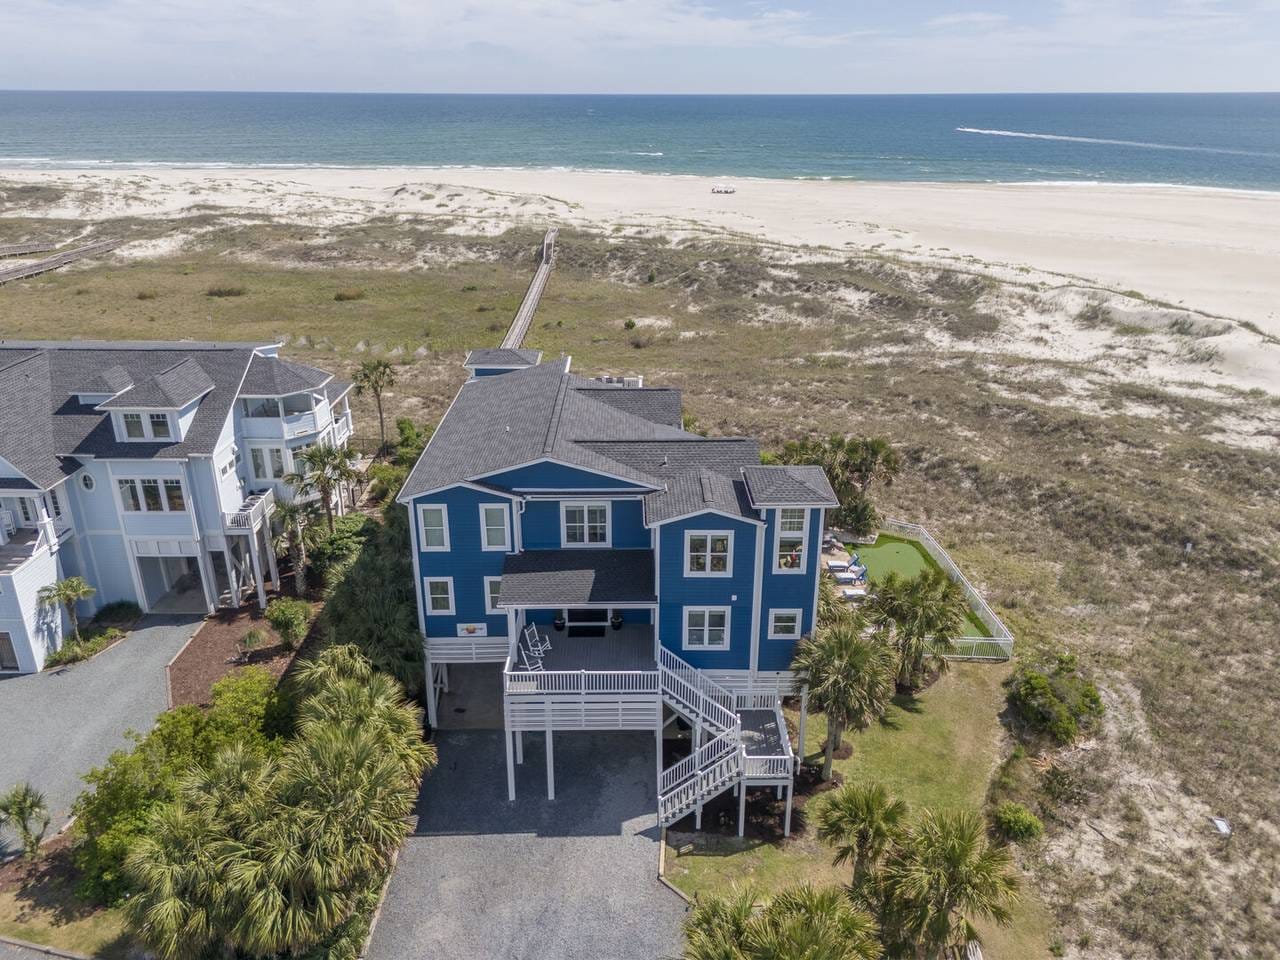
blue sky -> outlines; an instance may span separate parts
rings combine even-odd
[[[1280,90],[1280,0],[1035,0],[949,4],[925,0],[469,0],[0,0],[0,37],[6,38],[0,65],[0,88],[427,91],[454,92],[918,92],[1241,90]]]

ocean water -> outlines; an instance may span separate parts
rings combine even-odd
[[[843,178],[902,181],[1091,182],[1159,183],[1280,190],[1280,93],[1214,94],[795,96],[441,95],[0,91],[0,166],[101,168],[154,166],[517,167],[605,169],[665,174],[787,178]]]

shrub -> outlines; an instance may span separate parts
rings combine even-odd
[[[992,817],[996,830],[1008,840],[1021,843],[1038,839],[1043,833],[1043,823],[1028,808],[1018,802],[1008,801],[1000,804],[994,811]]]
[[[334,300],[338,302],[348,302],[363,299],[365,295],[364,289],[358,288],[350,287],[348,288],[342,288],[335,292],[334,296]]]
[[[115,904],[128,895],[131,888],[123,873],[123,863],[132,845],[143,834],[150,811],[173,796],[178,779],[197,763],[206,763],[224,747],[238,743],[257,753],[268,753],[274,737],[266,731],[283,726],[273,678],[262,668],[246,668],[214,684],[209,711],[186,705],[160,715],[148,736],[130,735],[136,744],[129,750],[116,750],[102,767],[93,769],[83,777],[91,788],[74,801],[75,831],[80,840],[73,855],[82,875],[77,892],[91,902]]]
[[[1009,704],[1013,711],[1032,731],[1049,736],[1059,744],[1071,743],[1082,732],[1090,729],[1103,714],[1104,708],[1095,684],[1081,674],[1074,656],[1062,654],[1047,668],[1021,667],[1006,682]]]
[[[624,329],[628,331],[634,330],[637,325],[635,319],[627,319],[624,323]]]
[[[334,531],[331,535],[323,525],[316,525],[308,529],[314,535],[308,554],[310,582],[330,585],[341,577],[343,571],[357,556],[376,523],[361,514],[349,514],[335,519]]]
[[[879,515],[871,501],[865,495],[853,494],[846,497],[834,514],[833,522],[837,528],[848,531],[857,537],[865,537],[875,532],[879,523]]]
[[[653,284],[656,280],[656,270],[650,269],[647,276],[647,282]]]
[[[132,601],[124,600],[118,600],[105,605],[96,613],[93,623],[121,626],[130,625],[142,616],[142,611],[139,605]]]
[[[378,463],[370,466],[367,475],[370,481],[368,495],[374,502],[383,502],[393,495],[401,488],[408,474],[408,468],[397,464]]]
[[[629,340],[629,344],[636,349],[643,349],[649,347],[653,342],[653,338],[639,335],[633,335]]]
[[[238,297],[243,295],[247,292],[244,287],[236,286],[212,286],[206,290],[206,295],[210,297],[224,298],[229,297]]]
[[[61,647],[48,655],[45,661],[45,668],[67,665],[85,660],[102,651],[124,636],[124,632],[116,627],[104,627],[95,623],[86,627],[79,643],[68,637]]]
[[[136,299],[140,301],[147,301],[156,299],[158,295],[157,291],[153,290],[141,290],[136,295]]]
[[[277,598],[268,605],[265,614],[267,620],[278,635],[286,648],[293,650],[299,646],[306,634],[310,617],[310,605],[303,600],[292,598]]]
[[[478,286],[473,284],[465,285],[461,288],[462,292],[474,292],[478,290]]]
[[[253,650],[261,648],[265,643],[267,638],[265,632],[258,628],[252,628],[242,636],[239,644],[246,659]]]

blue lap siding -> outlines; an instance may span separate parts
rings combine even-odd
[[[816,579],[820,562],[820,550],[822,526],[822,509],[808,509],[808,534],[804,569],[804,573],[775,573],[776,535],[779,510],[773,509],[765,510],[765,543],[761,597],[760,643],[758,669],[762,671],[789,670],[796,643],[794,640],[768,640],[770,609],[802,609],[801,635],[808,635],[814,628]]]

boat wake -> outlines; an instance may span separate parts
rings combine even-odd
[[[1139,148],[1161,150],[1275,158],[1280,158],[1280,154],[1274,153],[1223,148],[1169,144],[1119,139],[1099,138],[966,127],[956,127],[957,132],[990,136],[1104,145],[1128,146]]]

